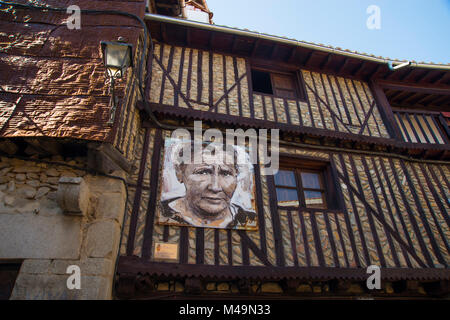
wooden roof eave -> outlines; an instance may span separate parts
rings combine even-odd
[[[252,41],[254,44],[263,42],[273,48],[276,46],[285,47],[288,53],[282,57],[282,53],[277,57],[272,55],[262,58],[270,60],[283,59],[285,63],[299,65],[308,69],[321,69],[325,72],[336,73],[337,69],[341,75],[355,76],[354,70],[357,69],[356,76],[366,80],[380,77],[386,79],[396,78],[399,74],[404,75],[403,68],[393,71],[389,69],[388,63],[400,64],[407,61],[393,61],[387,58],[377,57],[371,55],[329,47],[322,45],[245,30],[170,17],[152,14],[146,14],[144,18],[148,23],[163,23],[183,28],[188,28],[214,34],[216,41],[210,41],[209,46],[202,49],[209,50],[216,50],[220,52],[239,55],[252,57],[255,45],[242,51],[236,49],[236,43],[235,39]],[[446,74],[450,74],[450,65],[426,63],[410,62],[407,74],[409,78],[416,78],[418,83],[428,83],[445,78]],[[233,43],[230,42],[230,48],[216,48],[222,37],[233,38]],[[311,52],[315,53],[316,59],[304,59],[311,56]],[[421,79],[422,74],[428,75]],[[191,44],[195,47],[195,41]],[[342,68],[343,64],[347,68]]]

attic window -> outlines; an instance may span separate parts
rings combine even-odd
[[[295,74],[288,73],[284,73],[270,72],[262,70],[252,69],[251,71],[252,79],[252,83],[253,91],[259,93],[273,95],[277,97],[293,99],[299,99],[304,100],[304,95],[298,82]]]

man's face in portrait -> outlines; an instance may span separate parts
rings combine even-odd
[[[232,196],[237,186],[237,172],[235,166],[232,164],[205,159],[201,164],[185,164],[181,166],[177,175],[180,181],[185,184],[186,192],[186,199],[189,206],[193,213],[200,217],[211,219],[220,218],[227,214]]]

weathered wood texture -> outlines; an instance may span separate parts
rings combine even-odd
[[[158,213],[159,189],[155,187],[156,176],[150,180],[149,163],[144,168],[143,189],[157,194],[151,196],[145,190],[143,200],[134,199],[136,209],[131,215],[131,221],[137,221],[134,226],[135,242],[129,245],[133,250],[128,252],[147,261],[154,261],[150,246],[143,250],[142,243],[146,241],[145,237],[151,237],[151,241],[179,243],[181,252],[180,263],[208,265],[302,267],[358,268],[375,264],[385,268],[448,268],[450,261],[450,236],[449,203],[450,191],[449,186],[450,167],[446,165],[434,165],[403,161],[395,158],[356,155],[341,153],[328,153],[296,148],[281,147],[279,152],[329,162],[335,173],[338,193],[344,205],[343,210],[277,209],[272,177],[257,174],[258,196],[261,200],[258,209],[260,230],[252,232],[229,230],[202,229],[200,236],[198,228],[157,225],[155,218]],[[147,158],[157,163],[159,157],[151,156],[155,152],[163,156],[163,144],[160,140],[157,145],[149,144]],[[148,220],[148,208],[156,206],[156,211]],[[151,131],[149,141],[154,141],[155,131]],[[170,136],[170,132],[164,131],[161,138]]]
[[[265,94],[253,93],[250,87],[248,61],[242,58],[193,49],[157,44],[155,46],[152,75],[148,99],[151,103],[178,108],[183,108],[232,116],[262,120],[289,125],[315,128],[380,138],[390,138],[388,134],[371,91],[367,83],[345,78],[303,70],[302,73],[307,95],[306,101],[287,99]]]

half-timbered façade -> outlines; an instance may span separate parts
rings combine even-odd
[[[63,57],[51,58],[100,76],[69,80],[61,75],[40,77],[49,83],[50,91],[18,81],[0,96],[12,112],[6,115],[1,130],[3,151],[16,147],[5,159],[19,157],[24,163],[4,161],[11,167],[16,184],[21,185],[20,166],[60,155],[67,166],[74,165],[69,149],[75,144],[83,153],[76,159],[89,171],[59,172],[48,184],[52,191],[65,190],[65,177],[81,177],[89,187],[88,209],[78,208],[81,213],[77,226],[80,231],[79,247],[74,254],[60,254],[61,265],[74,260],[87,264],[110,263],[108,271],[93,273],[91,279],[107,279],[106,286],[93,285],[113,292],[114,298],[129,299],[164,298],[334,298],[367,297],[385,298],[448,297],[450,250],[450,162],[450,66],[413,62],[395,69],[402,62],[259,33],[211,24],[212,14],[204,1],[153,0],[144,14],[144,2],[135,1],[137,14],[146,24],[151,39],[147,48],[142,48],[143,34],[138,38],[139,23],[131,26],[132,30],[116,27],[134,46],[135,64],[118,84],[119,103],[113,125],[108,127],[108,95],[100,85],[105,79],[95,43],[88,42],[85,47],[95,53],[91,71],[81,67],[87,57],[65,45]],[[254,200],[258,229],[252,231],[163,224],[159,222],[166,143],[176,128],[191,128],[195,121],[201,121],[204,129],[279,129],[280,172],[276,175],[262,175],[263,158],[254,168]],[[32,287],[43,272],[59,275],[50,253],[43,256],[7,254],[22,262],[13,297],[22,299],[28,285]],[[12,66],[16,63],[12,56],[29,55],[38,60],[47,59],[11,44],[0,56]],[[381,290],[367,289],[367,267],[374,265],[381,269]],[[168,243],[173,250],[165,258],[155,253],[157,247]],[[112,31],[106,35],[99,31],[96,40],[112,40]],[[4,197],[4,207],[12,211],[17,204]],[[25,126],[29,108],[37,109],[28,116],[37,127]],[[73,101],[62,116],[60,106],[64,100]],[[55,38],[74,43],[78,41],[62,34]],[[126,191],[117,179],[119,175],[126,184]],[[36,103],[39,99],[56,103]],[[22,30],[25,22],[15,24]],[[53,126],[44,124],[45,116]],[[101,242],[112,244],[104,249]],[[145,64],[138,64],[144,54]],[[37,98],[29,102],[30,93]],[[142,75],[142,87],[137,79]]]
[[[292,206],[285,204],[286,186],[275,176],[262,176],[255,165],[258,231],[227,230],[162,225],[157,222],[161,189],[164,142],[172,133],[145,119],[138,148],[142,160],[128,221],[124,232],[118,271],[118,291],[123,297],[182,296],[207,297],[333,297],[361,295],[385,297],[441,295],[448,293],[449,233],[448,113],[450,101],[448,66],[413,65],[392,72],[385,61],[367,56],[226,27],[219,27],[147,13],[145,17],[155,43],[147,65],[146,101],[161,122],[185,128],[197,120],[212,128],[276,128],[280,130],[280,170],[296,178],[289,187],[300,190]],[[324,206],[309,205],[302,193],[302,172],[320,174]],[[163,261],[154,255],[155,243],[170,243],[179,246],[178,261]],[[368,291],[366,268],[371,265],[380,266],[383,283],[382,290]],[[144,111],[144,105],[141,101],[137,107]]]

